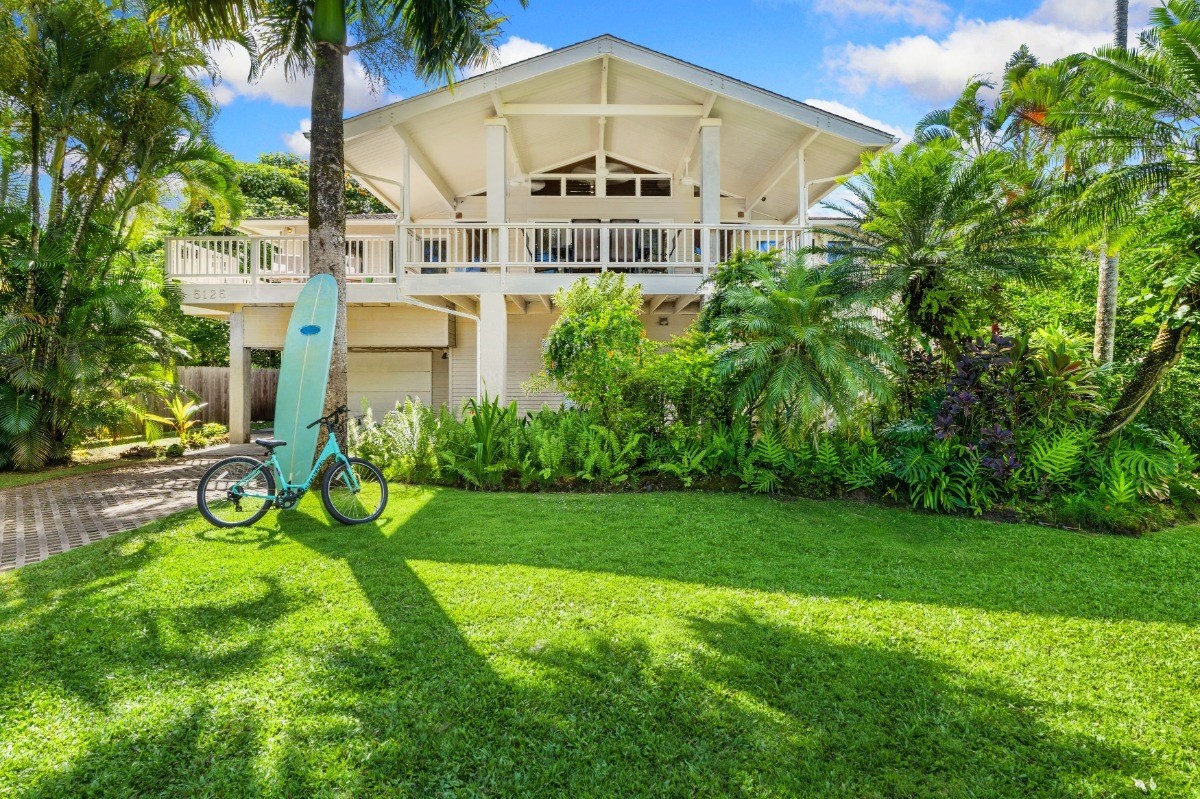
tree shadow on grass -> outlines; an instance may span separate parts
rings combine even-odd
[[[863,598],[1091,619],[1200,623],[1200,606],[1189,599],[1200,592],[1200,545],[1180,545],[1200,531],[1172,531],[1141,539],[1081,535],[1064,531],[932,515],[836,501],[778,501],[763,497],[696,493],[622,494],[615,495],[483,493],[433,489],[418,512],[399,521],[383,521],[386,530],[399,538],[410,558],[458,563],[515,564],[668,579],[707,585],[822,596]]]
[[[1145,773],[1140,756],[1061,733],[1041,720],[1049,710],[1001,686],[981,685],[964,673],[904,651],[849,645],[755,618],[737,607],[688,621],[688,641],[682,648],[657,645],[639,637],[598,634],[583,646],[544,645],[526,649],[515,658],[524,666],[498,673],[487,654],[478,652],[406,562],[412,540],[373,527],[308,531],[295,537],[308,548],[346,562],[389,636],[385,646],[331,653],[320,676],[326,699],[313,707],[314,717],[353,719],[354,739],[344,739],[346,726],[326,725],[289,741],[279,769],[299,795],[329,790],[328,773],[312,753],[332,745],[358,765],[336,788],[364,796],[734,796],[925,797],[930,796],[1069,797],[1094,789],[1108,795],[1132,787],[1127,774]]]
[[[615,641],[601,637],[576,648],[551,648],[528,657],[532,663],[552,670],[556,706],[575,708],[563,737],[574,741],[568,772],[590,773],[606,795],[684,795],[865,797],[1066,797],[1122,794],[1133,789],[1128,774],[1148,773],[1146,760],[1099,742],[1058,733],[1039,719],[1046,710],[1015,694],[980,684],[944,665],[903,652],[843,644],[755,618],[735,608],[724,617],[691,620],[696,645],[683,663],[637,639]],[[605,751],[604,768],[598,768],[593,751]]]
[[[51,685],[94,709],[105,710],[130,682],[143,684],[148,673],[167,675],[176,687],[182,684],[200,685],[253,667],[264,656],[264,644],[272,628],[298,603],[272,575],[259,575],[245,586],[236,600],[223,595],[205,602],[204,593],[194,592],[185,603],[170,605],[156,600],[153,589],[139,582],[142,574],[163,557],[165,547],[151,528],[98,544],[84,558],[77,552],[19,572],[5,589],[0,606],[0,681],[14,697],[21,685],[40,688]]]
[[[238,790],[237,796],[254,797],[262,795],[257,786],[253,755],[257,736],[256,720],[249,715],[235,716],[220,713],[206,703],[200,702],[191,707],[173,708],[171,713],[154,719],[144,719],[138,727],[125,730],[112,730],[67,768],[63,768],[11,795],[29,799],[107,799],[111,797],[221,797],[236,795],[228,792],[232,787]]]
[[[106,710],[114,698],[101,682],[114,672],[145,701],[159,679],[195,688],[191,705],[158,707],[161,719],[116,722],[88,738],[87,750],[12,792],[21,797],[80,796],[661,796],[998,797],[1112,795],[1130,787],[1128,775],[1150,773],[1140,754],[1064,734],[1045,721],[1059,709],[1040,706],[1003,685],[982,685],[969,675],[900,649],[847,644],[760,619],[736,606],[686,621],[682,635],[665,643],[644,626],[617,634],[608,621],[592,636],[514,650],[492,641],[473,645],[474,631],[458,624],[408,562],[523,563],[783,590],[809,589],[831,557],[806,542],[818,564],[796,578],[785,571],[803,560],[763,541],[736,546],[722,533],[723,559],[694,533],[649,537],[662,518],[630,530],[628,505],[566,502],[552,525],[538,506],[522,518],[519,504],[454,492],[434,497],[404,520],[347,528],[316,518],[283,517],[270,523],[316,556],[293,560],[307,570],[345,566],[354,582],[328,581],[321,602],[349,602],[360,591],[379,627],[378,635],[289,643],[278,624],[292,609],[311,610],[311,597],[261,574],[247,599],[195,603],[146,615],[94,618],[96,594],[38,572],[35,579],[47,624],[74,639],[0,640],[0,652],[22,654],[20,661],[0,666],[0,685],[42,657],[40,678],[59,682],[69,694]],[[266,651],[295,645],[288,703],[268,711],[259,675]],[[158,557],[152,543],[91,576],[118,589]],[[494,586],[464,599],[486,609]],[[648,514],[673,510],[652,502],[635,505]],[[469,582],[475,577],[468,565],[451,578]],[[781,536],[789,545],[806,540],[785,529]]]

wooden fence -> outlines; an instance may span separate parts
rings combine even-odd
[[[201,412],[201,417],[204,422],[228,423],[229,407],[229,371],[227,367],[179,367],[178,372],[179,384],[197,394],[208,405]],[[273,420],[279,369],[252,368],[251,417],[254,421]]]

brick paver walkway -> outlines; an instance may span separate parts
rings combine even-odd
[[[99,540],[115,533],[135,528],[184,509],[195,507],[195,494],[198,480],[212,463],[233,454],[258,454],[262,449],[251,444],[213,448],[163,462],[134,462],[129,465],[41,483],[0,490],[0,572],[46,559],[52,555]]]

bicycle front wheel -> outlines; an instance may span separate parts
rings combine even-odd
[[[213,525],[226,528],[250,525],[262,517],[272,505],[272,500],[262,498],[275,495],[275,480],[268,467],[263,463],[249,456],[234,456],[218,462],[207,471],[200,481],[197,492],[197,504],[202,515]]]
[[[322,487],[322,499],[329,514],[343,524],[352,525],[370,522],[378,518],[387,504],[388,496],[388,486],[381,472],[373,463],[357,458],[349,458],[349,470],[345,463],[340,462],[326,471]]]

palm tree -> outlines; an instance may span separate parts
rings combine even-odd
[[[1194,0],[1168,0],[1150,13],[1153,26],[1142,38],[1140,50],[1105,46],[1086,60],[1086,76],[1093,88],[1093,102],[1062,111],[1060,116],[1082,143],[1102,149],[1112,167],[1082,182],[1069,212],[1084,227],[1114,230],[1147,212],[1147,198],[1168,197],[1172,213],[1185,220],[1200,211],[1200,159],[1196,147],[1200,116],[1200,5]],[[1164,287],[1168,300],[1158,334],[1108,417],[1102,423],[1100,437],[1109,437],[1133,420],[1157,387],[1164,374],[1177,362],[1196,324],[1194,308],[1200,307],[1200,271],[1192,267],[1200,246],[1190,234],[1177,232],[1173,258],[1164,260]]]
[[[851,266],[899,304],[899,317],[913,333],[938,344],[950,358],[958,352],[960,343],[976,336],[988,323],[994,323],[1003,301],[1003,286],[1012,279],[1034,284],[1046,279],[1054,253],[1054,240],[1038,216],[1044,195],[1040,181],[1023,174],[1021,183],[1013,181],[1010,157],[995,150],[967,158],[955,144],[933,141],[866,160],[856,179],[846,184],[852,199],[830,206],[850,220],[845,226],[818,231],[832,241],[831,253],[835,260]]]
[[[1093,356],[1101,364],[1111,364],[1114,356],[1119,278],[1119,256],[1114,252],[1110,252],[1107,242],[1102,241],[1099,248],[1097,300]],[[1128,0],[1114,0],[1114,48],[1126,49],[1128,44]]]
[[[50,165],[51,209],[44,230],[25,204],[6,207],[0,218],[8,256],[0,267],[0,384],[0,457],[27,469],[63,455],[83,428],[109,422],[124,408],[122,387],[148,363],[170,360],[177,345],[159,326],[164,290],[161,271],[141,261],[134,249],[139,217],[169,189],[192,199],[206,198],[219,212],[231,205],[224,198],[234,193],[233,161],[206,139],[213,109],[192,69],[205,66],[204,54],[194,48],[157,48],[157,30],[135,14],[115,16],[107,4],[93,0],[66,0],[60,3],[32,6],[21,16],[32,67],[43,71],[3,90],[39,85],[38,93],[25,92],[14,106],[26,162]],[[88,48],[88,57],[67,57],[66,46]],[[69,154],[74,168],[60,174],[58,163]],[[22,210],[23,224],[15,224],[15,209]],[[36,201],[30,190],[26,204]]]
[[[504,18],[494,12],[492,0],[239,0],[166,0],[164,7],[208,37],[222,39],[256,24],[262,62],[282,61],[289,77],[312,74],[309,197],[309,252],[311,273],[333,275],[338,286],[339,308],[326,404],[327,411],[347,403],[345,280],[345,212],[343,190],[345,171],[343,144],[344,58],[353,51],[359,54],[368,73],[385,82],[390,71],[410,67],[420,78],[452,81],[460,68],[483,65],[489,58]],[[345,439],[344,426],[338,438]]]
[[[714,329],[732,342],[718,363],[718,373],[737,382],[735,402],[742,409],[759,418],[779,423],[796,434],[831,412],[844,419],[865,396],[883,402],[892,396],[888,371],[900,368],[900,359],[885,340],[871,311],[873,298],[862,291],[852,271],[836,265],[812,270],[801,257],[780,265],[758,258],[744,265],[746,282],[725,289],[721,314],[713,321]]]
[[[979,77],[972,78],[951,107],[928,112],[916,125],[914,139],[921,143],[939,140],[955,142],[972,157],[995,151],[1011,152],[1022,161],[1026,160],[1029,120],[1021,115],[1011,89],[1039,67],[1039,61],[1024,44],[1010,56],[1005,65],[1000,89],[994,100],[988,100],[983,96],[997,89],[995,82],[989,78]]]

